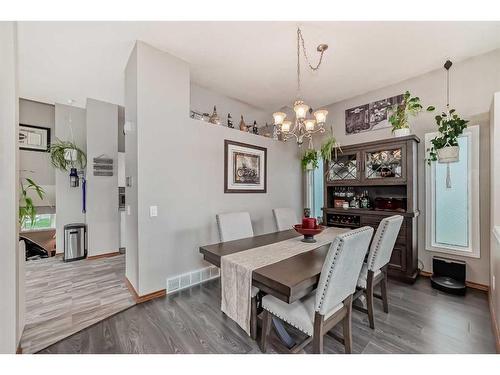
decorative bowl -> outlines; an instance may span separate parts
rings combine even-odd
[[[301,242],[311,243],[315,243],[316,241],[314,238],[314,236],[322,232],[325,228],[324,226],[318,225],[316,228],[312,229],[307,229],[302,227],[302,224],[296,224],[295,226],[294,224],[294,229],[299,233],[303,235],[304,237]]]

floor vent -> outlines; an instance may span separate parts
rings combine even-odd
[[[211,266],[187,273],[180,275],[167,279],[167,284],[166,288],[167,294],[190,287],[191,286],[216,278],[220,276],[220,269],[214,266]]]

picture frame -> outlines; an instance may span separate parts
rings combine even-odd
[[[224,140],[224,193],[267,193],[267,148],[229,140]]]
[[[50,147],[51,137],[51,129],[46,127],[22,124],[19,124],[19,128],[18,143],[20,151],[21,150],[43,152],[48,152]]]

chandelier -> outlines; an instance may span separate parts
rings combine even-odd
[[[309,139],[309,147],[312,148],[312,135],[316,133],[323,133],[328,111],[323,109],[313,111],[300,97],[301,86],[300,53],[300,47],[302,47],[304,57],[309,67],[313,71],[317,71],[321,65],[324,53],[328,48],[328,44],[321,44],[317,46],[317,50],[320,54],[318,63],[314,67],[310,62],[306,50],[304,40],[300,28],[297,28],[297,100],[295,100],[293,107],[295,114],[294,121],[286,120],[287,115],[283,112],[277,112],[273,113],[274,123],[277,127],[277,132],[282,135],[282,139],[286,141],[291,138],[295,138],[299,148],[303,143],[305,139]]]

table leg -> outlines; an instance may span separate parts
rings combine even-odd
[[[277,334],[280,339],[288,349],[291,349],[296,344],[294,340],[289,334],[286,330],[283,323],[280,320],[273,316],[272,321]]]

